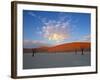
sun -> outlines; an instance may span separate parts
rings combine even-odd
[[[56,42],[60,42],[60,41],[64,40],[64,35],[62,34],[55,33],[51,34],[48,38],[48,39]]]

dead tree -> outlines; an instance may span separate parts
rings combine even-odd
[[[32,54],[33,52],[32,56],[35,56],[36,50],[34,49],[32,49]]]
[[[83,51],[85,50],[82,48],[81,47],[81,51],[82,53],[80,54],[84,55]]]

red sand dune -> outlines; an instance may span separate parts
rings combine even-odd
[[[67,43],[55,46],[50,47],[46,47],[34,48],[33,49],[34,50],[37,52],[63,52],[76,51],[74,50],[80,51],[82,49],[86,50],[90,50],[90,46],[91,46],[90,42],[73,42],[71,43]],[[28,53],[32,52],[32,49],[25,49],[24,50],[23,49],[24,53]]]
[[[50,52],[60,52],[73,51],[78,50],[78,51],[82,49],[87,50],[91,49],[90,48],[90,43],[84,42],[72,42],[74,43],[69,43],[63,44],[53,47],[52,47],[49,49],[47,50]]]

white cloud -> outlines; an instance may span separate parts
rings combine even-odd
[[[79,42],[91,42],[91,35],[89,33],[88,35],[82,36],[80,40],[76,40]]]
[[[38,16],[32,12],[29,13],[29,14],[37,18],[38,20],[39,18],[39,22],[40,20],[43,25],[41,28],[43,28],[38,30],[40,31],[36,32],[41,35],[47,40],[48,38],[49,41],[62,42],[66,39],[68,39],[69,38],[72,31],[70,30],[72,29],[71,18],[70,16],[65,16],[65,14],[61,13],[59,13],[59,17],[58,15],[57,20],[55,19],[49,19],[45,17],[41,16],[38,15]]]
[[[91,41],[91,36],[89,35],[87,35],[83,37],[83,40],[89,42]]]
[[[24,48],[33,48],[46,46],[50,46],[50,45],[44,42],[45,41],[33,40],[24,40],[23,43]]]
[[[28,14],[34,17],[37,17],[36,14],[35,14],[32,12],[28,12]]]
[[[49,40],[54,40],[52,41],[58,42],[62,41],[70,37],[70,25],[71,27],[70,22],[69,20],[64,20],[67,18],[65,17],[61,17],[60,20],[48,20],[48,23],[47,21],[43,23],[44,25],[42,29],[43,35],[43,36]]]

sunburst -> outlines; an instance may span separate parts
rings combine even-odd
[[[63,41],[65,38],[66,37],[62,34],[55,33],[51,34],[48,38],[49,40],[57,42]]]

